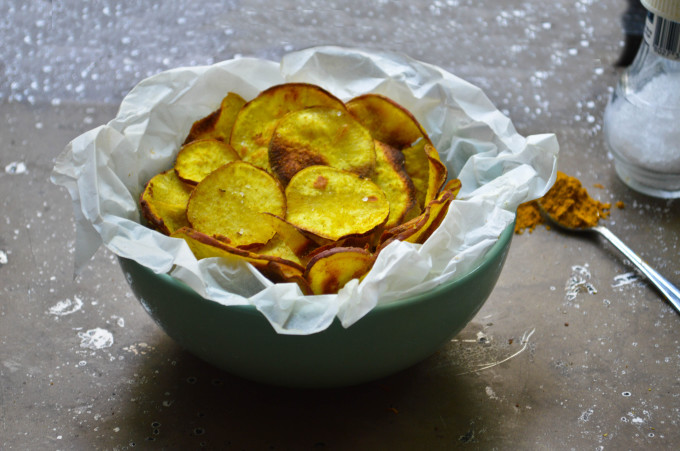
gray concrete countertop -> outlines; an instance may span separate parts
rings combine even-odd
[[[69,195],[48,181],[56,157],[70,140],[115,116],[121,97],[142,78],[171,67],[210,63],[240,55],[277,59],[286,52],[322,43],[395,50],[440,66],[481,87],[524,135],[554,131],[560,143],[560,170],[579,178],[595,199],[624,202],[625,209],[613,208],[608,226],[676,285],[680,285],[680,201],[657,200],[634,193],[617,179],[602,139],[602,112],[621,69],[613,67],[622,49],[624,1],[477,1],[217,2],[32,2],[0,1],[0,139],[0,450],[165,449],[676,449],[680,444],[680,317],[614,248],[599,238],[567,235],[540,227],[531,233],[516,235],[498,285],[479,314],[458,336],[427,360],[396,375],[356,387],[333,390],[293,390],[260,385],[221,372],[183,350],[158,328],[131,293],[114,255],[102,248],[79,277],[73,278],[75,230]],[[88,348],[88,332],[102,330],[109,342]]]

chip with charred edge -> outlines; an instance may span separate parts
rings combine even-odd
[[[402,241],[406,241],[411,236],[423,229],[428,223],[430,214],[430,210],[426,208],[421,214],[403,223],[386,230],[382,232],[379,242],[377,253],[382,249],[393,241],[397,240]]]
[[[214,170],[225,164],[239,159],[238,155],[228,143],[214,139],[199,139],[191,142],[182,146],[176,158],[175,165],[175,170],[179,178],[186,183],[195,185],[199,182]]]
[[[158,174],[150,179],[140,197],[140,205],[143,216],[154,229],[168,235],[178,228],[188,225],[186,214],[186,206],[192,191],[193,187],[184,183],[177,176],[175,170],[171,169]]]
[[[237,114],[246,102],[241,96],[233,92],[229,92],[223,99],[221,103],[220,108],[213,112],[209,115],[194,122],[188,135],[183,144],[200,139],[215,139],[228,142],[231,134],[231,130]]]
[[[424,149],[426,155],[427,155],[429,168],[428,173],[428,182],[425,200],[425,205],[429,204],[440,192],[445,183],[448,176],[448,168],[442,163],[436,150],[431,144],[425,144]]]
[[[404,241],[422,244],[439,226],[446,215],[450,204],[455,198],[460,190],[461,186],[460,180],[456,179],[451,179],[443,188],[436,199],[430,202],[422,214],[404,223],[398,225],[387,230],[382,234],[378,248],[378,252],[394,240]]]
[[[276,232],[299,259],[303,259],[318,245],[294,226],[281,217],[272,214],[266,213],[265,218],[269,220],[270,224],[276,231]]]
[[[309,295],[313,294],[309,283],[304,276],[304,273],[300,269],[278,261],[271,261],[257,269],[266,277],[274,283],[296,283],[304,295]]]
[[[270,213],[284,217],[286,210],[286,199],[280,183],[267,172],[238,159],[221,167],[212,172],[195,187],[187,206],[187,218],[192,228],[238,247],[256,248],[265,244],[274,236],[275,231],[263,217],[263,213]]]
[[[308,166],[317,165],[326,165],[356,173],[361,176],[368,176],[373,172],[376,162],[373,137],[352,115],[345,111],[334,108],[320,106],[289,112],[278,121],[269,144],[269,163],[272,170],[285,185],[295,173]]]
[[[300,259],[290,247],[282,236],[276,233],[265,245],[252,252],[257,252],[257,254],[281,258],[302,265],[302,263]]]
[[[421,210],[425,208],[429,182],[429,177],[430,159],[424,148],[430,144],[429,140],[419,140],[409,147],[402,150],[405,160],[404,167],[412,181],[416,190],[416,197]]]
[[[320,87],[315,85],[304,83],[289,83],[274,86],[260,93],[256,98],[245,104],[238,114],[233,126],[230,143],[242,159],[269,171],[268,152],[269,142],[278,120],[287,113],[309,107],[316,106],[327,106],[342,110],[345,110],[344,102]]]
[[[410,146],[419,139],[429,139],[424,129],[408,110],[396,102],[382,95],[370,93],[353,98],[346,103],[347,108],[371,133],[376,140],[386,143],[400,150]]]
[[[310,166],[298,172],[290,181],[285,190],[287,205],[286,220],[298,228],[327,239],[336,240],[349,236],[369,234],[386,221],[389,214],[389,204],[383,192],[376,184],[353,173],[326,166]]]
[[[408,212],[417,207],[417,201],[415,188],[410,178],[404,168],[404,157],[402,152],[393,147],[381,142],[375,141],[376,167],[371,179],[382,189],[386,196],[390,205],[390,213],[387,221],[384,227],[388,228],[400,223],[402,223]]]
[[[184,227],[174,232],[171,236],[185,240],[197,259],[216,257],[223,258],[230,262],[243,261],[251,264],[266,277],[274,283],[296,283],[305,295],[312,294],[309,284],[304,277],[304,268],[296,262],[273,256],[259,254],[231,246],[216,239],[188,227]]]
[[[318,295],[336,293],[349,281],[356,278],[361,278],[369,271],[372,266],[374,261],[374,257],[369,251],[360,248],[346,247],[337,247],[322,252],[318,254],[310,260],[305,271],[305,276],[313,293]]]
[[[342,247],[348,247],[366,249],[364,250],[370,251],[376,247],[375,238],[372,233],[368,235],[360,236],[353,236],[334,241],[330,241],[323,245],[317,247],[310,251],[306,257],[308,261],[315,257],[319,253],[335,248]]]
[[[456,196],[457,191],[447,190],[442,190],[438,197],[429,203],[426,209],[428,213],[427,221],[413,234],[404,239],[404,241],[423,244],[439,226],[448,212],[449,206]]]
[[[252,264],[259,270],[266,267],[272,262],[289,267],[301,274],[303,273],[304,269],[298,262],[291,261],[279,256],[262,254],[239,248],[232,246],[206,234],[200,232],[189,227],[184,227],[177,230],[171,235],[172,237],[184,239],[187,243],[197,259],[217,257],[223,258],[229,261],[233,261],[242,260]]]

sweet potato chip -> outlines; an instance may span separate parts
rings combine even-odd
[[[172,237],[184,239],[187,243],[197,259],[217,257],[224,258],[230,261],[237,259],[245,260],[247,262],[257,265],[267,265],[268,259],[258,257],[250,251],[234,247],[211,236],[198,231],[190,227],[182,227],[171,234]]]
[[[270,261],[265,265],[256,268],[270,280],[275,283],[296,283],[304,295],[309,295],[313,294],[310,286],[304,275],[303,271],[297,267],[278,261]]]
[[[269,143],[274,129],[279,119],[287,113],[309,107],[316,106],[327,106],[345,111],[344,103],[333,95],[318,86],[304,83],[289,83],[274,86],[262,92],[254,99],[247,103],[238,114],[233,126],[230,143],[242,159],[269,171],[268,153]]]
[[[184,227],[174,232],[171,236],[185,240],[197,259],[217,257],[225,259],[230,262],[243,261],[251,264],[274,283],[284,283],[289,282],[298,284],[304,294],[312,294],[311,289],[303,275],[304,269],[299,263],[276,256],[260,254],[231,246],[210,236],[197,231],[188,227]]]
[[[328,107],[312,107],[288,113],[281,118],[274,129],[269,146],[269,162],[272,170],[285,185],[295,173],[306,167],[314,165],[326,165],[356,173],[361,176],[369,176],[374,170],[376,158],[373,139],[368,131],[346,111]]]
[[[266,213],[265,218],[269,221],[271,226],[276,230],[276,232],[299,259],[304,258],[318,245],[299,230],[297,228],[280,217],[272,214]]]
[[[295,253],[283,238],[277,232],[268,243],[254,251],[257,254],[266,256],[277,257],[297,264],[302,265],[300,258]]]
[[[255,248],[264,245],[274,236],[275,230],[263,216],[263,213],[271,213],[280,216],[286,215],[286,200],[281,185],[275,178],[266,172],[248,163],[238,160],[227,164],[212,172],[197,185],[189,200],[187,207],[187,218],[192,228],[238,247]]]
[[[410,237],[425,228],[428,223],[430,214],[430,210],[426,208],[421,214],[403,223],[386,230],[382,232],[379,242],[377,253],[383,248],[395,240],[405,241]]]
[[[365,249],[348,247],[338,247],[321,252],[309,261],[305,273],[305,277],[309,283],[311,290],[314,294],[326,294],[335,293],[351,280],[355,278],[361,278],[369,271],[374,261],[373,255]]]
[[[416,198],[421,209],[425,208],[429,181],[429,173],[430,161],[424,147],[429,144],[429,140],[419,140],[409,147],[402,150],[405,158],[405,169],[412,181],[416,190]]]
[[[365,94],[349,100],[346,104],[347,109],[369,130],[374,138],[400,150],[410,146],[419,139],[425,138],[429,140],[425,131],[412,114],[402,106],[389,98],[378,94]]]
[[[222,100],[220,108],[209,115],[197,121],[193,124],[184,144],[201,139],[214,139],[229,142],[232,127],[237,114],[246,102],[241,96],[230,91]]]
[[[376,184],[353,173],[326,166],[309,166],[293,176],[285,190],[288,206],[286,216],[287,221],[302,230],[308,231],[323,238],[337,240],[347,236],[367,234],[384,224],[389,214],[389,203],[383,192]]]
[[[440,225],[447,213],[449,206],[456,196],[460,186],[460,181],[452,181],[451,185],[451,189],[445,189],[440,192],[438,197],[431,201],[426,208],[427,218],[425,223],[414,233],[402,240],[404,241],[423,244]]]
[[[461,182],[457,179],[452,179],[443,188],[436,199],[432,200],[421,214],[410,220],[384,231],[380,238],[379,251],[391,242],[397,240],[422,244],[440,225],[447,213],[450,203],[454,200],[461,188]]]
[[[164,234],[168,234],[188,224],[186,216],[186,206],[193,188],[178,178],[174,170],[170,169],[154,176],[146,185],[140,197],[140,204],[142,213],[150,226]]]
[[[213,139],[199,139],[191,142],[183,146],[180,150],[176,158],[175,165],[175,170],[179,178],[186,183],[195,185],[199,182],[214,170],[225,164],[239,159],[238,155],[228,143]]]
[[[425,205],[429,204],[439,193],[444,185],[448,176],[448,171],[446,166],[442,163],[436,150],[431,144],[425,144],[424,149],[426,155],[428,159],[428,181],[425,199]]]
[[[406,172],[404,166],[404,157],[402,152],[393,147],[381,142],[375,141],[376,167],[371,179],[382,189],[386,196],[390,205],[390,213],[387,221],[385,225],[386,229],[402,222],[408,212],[417,207],[416,191],[412,181]]]

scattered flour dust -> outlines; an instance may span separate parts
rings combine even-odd
[[[627,273],[621,274],[614,277],[614,282],[611,286],[615,288],[624,286],[636,283],[640,281],[640,277],[637,273],[633,272],[629,272]]]
[[[497,400],[501,399],[496,395],[496,394],[493,389],[489,386],[485,386],[485,391],[487,395],[490,399]]]
[[[27,172],[27,169],[25,163],[21,162],[12,162],[5,166],[5,172],[8,174],[23,174]]]
[[[78,332],[78,336],[81,340],[80,347],[96,350],[109,347],[113,345],[113,335],[107,330],[100,328],[94,328],[96,329],[91,329],[85,332]]]
[[[588,422],[591,416],[594,412],[594,410],[595,406],[593,406],[582,412],[578,420],[579,423],[584,423]]]
[[[566,301],[571,301],[575,300],[579,293],[585,290],[588,294],[596,294],[597,290],[594,285],[590,282],[591,274],[587,263],[583,265],[575,265],[571,267],[572,273],[565,286],[566,296]]]
[[[49,313],[53,315],[60,316],[68,315],[80,310],[83,306],[83,302],[78,296],[74,296],[73,300],[68,298],[59,302],[53,306],[49,308]]]

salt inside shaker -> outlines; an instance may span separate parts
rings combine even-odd
[[[680,198],[680,0],[642,0],[643,6],[648,10],[643,39],[634,61],[623,73],[604,112],[604,139],[613,157],[616,171],[622,181],[635,190],[651,196],[663,198]]]

